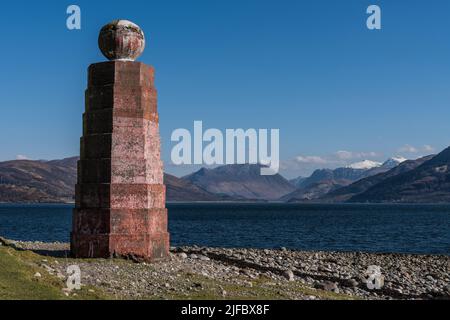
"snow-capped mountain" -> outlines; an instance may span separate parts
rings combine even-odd
[[[366,160],[349,165],[347,168],[367,170],[375,168],[383,167],[384,168],[393,168],[406,161],[407,161],[407,159],[403,157],[392,157],[387,160],[383,163],[378,162],[370,160]]]
[[[361,169],[366,170],[374,168],[381,167],[383,164],[379,162],[368,160],[363,160],[365,161],[358,162],[347,166],[347,168],[356,169]]]
[[[393,168],[404,162],[409,160],[403,157],[393,157],[384,162],[382,166],[388,168]]]

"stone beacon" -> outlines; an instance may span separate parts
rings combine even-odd
[[[143,31],[134,23],[124,20],[117,20],[108,24],[101,29],[99,37],[99,46],[103,55],[111,61],[92,64],[88,71],[88,87],[86,91],[85,112],[83,116],[83,135],[81,139],[80,158],[78,165],[78,181],[76,187],[76,204],[73,214],[73,227],[71,235],[71,255],[76,258],[100,258],[121,257],[149,261],[155,261],[166,258],[169,253],[169,239],[165,189],[163,182],[163,167],[160,155],[159,120],[157,110],[157,92],[154,86],[154,68],[135,61],[145,49],[145,39]]]

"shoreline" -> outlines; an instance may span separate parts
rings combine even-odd
[[[266,250],[275,251],[286,250],[291,252],[295,252],[307,254],[309,253],[330,254],[364,254],[377,256],[378,255],[383,256],[387,255],[396,256],[425,257],[446,258],[450,259],[450,254],[438,253],[440,254],[432,253],[419,253],[397,252],[370,251],[352,250],[329,250],[299,249],[287,247],[276,247],[272,248],[256,247],[227,247],[213,246],[191,245],[181,245],[179,246],[170,246],[171,250],[175,250],[178,248],[204,248],[226,250],[258,250],[262,251]],[[46,241],[32,240],[8,239],[0,236],[0,243],[3,240],[10,244],[17,244],[22,245],[26,248],[33,250],[36,248],[48,248],[48,250],[53,250],[52,248],[58,247],[60,246],[66,248],[65,250],[69,250],[70,243],[65,241]]]
[[[283,248],[275,250],[261,249],[241,249],[196,247],[172,247],[168,261],[153,264],[139,263],[124,260],[84,259],[77,260],[68,258],[59,259],[67,255],[69,247],[68,243],[46,243],[3,240],[17,250],[34,251],[47,260],[56,259],[50,267],[55,272],[63,273],[67,265],[77,263],[85,274],[88,285],[97,285],[113,296],[134,299],[151,296],[163,296],[168,293],[191,297],[192,283],[186,282],[185,276],[212,283],[215,289],[228,286],[241,286],[264,290],[270,290],[274,287],[283,289],[280,299],[327,299],[322,294],[337,294],[339,299],[380,299],[384,300],[401,299],[450,299],[450,257],[438,255],[386,254],[379,253],[304,251],[293,251]],[[379,290],[369,290],[366,281],[368,267],[373,265],[380,266],[385,285]],[[304,289],[298,291],[293,289],[294,284]],[[148,279],[142,285],[138,279]],[[259,296],[247,296],[242,298],[257,298]],[[118,269],[121,276],[117,276]],[[196,288],[201,291],[201,287]]]
[[[366,203],[348,202],[289,202],[277,201],[259,200],[261,201],[253,200],[247,201],[167,201],[166,205],[198,205],[207,204],[242,205],[276,205],[297,206],[295,205],[304,206],[316,206],[320,205],[329,206],[340,206],[338,205],[347,206],[450,206],[450,202],[426,203],[419,202],[417,203],[412,202],[408,203],[398,202],[370,202]],[[0,205],[22,205],[26,206],[37,205],[75,205],[75,202],[0,202]]]

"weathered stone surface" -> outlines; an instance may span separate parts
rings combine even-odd
[[[114,106],[114,109],[120,109],[138,111],[156,112],[157,96],[157,90],[145,90],[143,85],[131,85],[129,82],[124,85],[109,85],[101,87],[93,87],[87,90],[85,94],[86,100],[86,110],[88,111],[110,109]]]
[[[121,84],[131,86],[141,86],[154,89],[154,68],[145,64],[126,61],[110,61],[108,62],[97,63],[90,66],[88,72],[88,90],[94,90],[100,87],[100,89],[107,90],[108,86]]]
[[[100,32],[98,42],[100,48],[104,56],[111,60],[129,60],[133,61],[141,55],[145,47],[145,37],[141,28],[132,22],[127,20],[114,20],[103,27]]]
[[[83,136],[80,142],[81,157],[78,166],[78,183],[76,187],[76,208],[73,215],[73,230],[71,240],[72,254],[76,257],[126,257],[150,261],[167,257],[169,250],[169,235],[167,231],[167,212],[165,208],[166,192],[163,182],[163,171],[160,153],[160,141],[157,108],[157,93],[154,87],[154,69],[139,62],[114,61],[91,65],[89,69],[88,88],[86,92],[86,110],[83,116]]]

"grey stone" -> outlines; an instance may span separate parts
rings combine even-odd
[[[283,273],[283,277],[287,279],[289,281],[293,281],[295,280],[295,276],[292,270],[285,270]]]
[[[316,288],[319,289],[326,291],[330,291],[332,292],[339,293],[339,289],[336,283],[328,281],[324,281],[326,282],[316,284]]]
[[[348,279],[345,284],[346,284],[346,286],[353,288],[358,287],[359,284],[357,280],[353,279]]]

